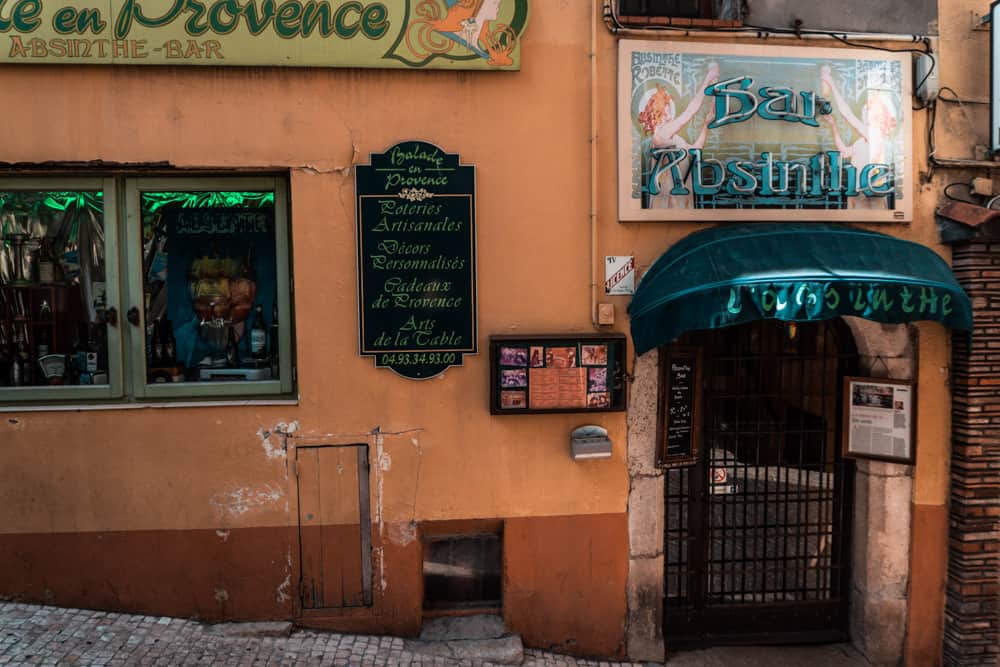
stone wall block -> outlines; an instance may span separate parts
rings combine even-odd
[[[629,393],[629,407],[627,420],[628,434],[628,452],[627,457],[630,476],[643,475],[651,476],[660,473],[656,466],[657,405],[658,391],[658,350],[652,350],[636,359],[634,366],[634,378]]]
[[[906,632],[907,604],[906,599],[871,599],[862,603],[859,608],[852,613],[851,626],[852,639],[873,667],[888,667],[900,664]]]
[[[664,510],[664,476],[654,477],[636,477],[632,479],[628,507],[629,533],[630,557],[653,557],[661,555],[663,550]]]
[[[628,622],[626,630],[626,648],[629,658],[634,661],[664,662],[665,652],[662,630],[662,601],[664,560],[661,556],[656,558],[639,558],[630,560],[627,588],[628,611]]]

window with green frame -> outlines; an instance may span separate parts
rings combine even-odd
[[[286,180],[273,177],[130,177],[114,179],[9,179],[0,181],[0,404],[51,403],[282,397],[293,393],[290,275]]]

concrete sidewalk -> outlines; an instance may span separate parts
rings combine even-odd
[[[0,665],[78,665],[82,666],[141,665],[222,665],[228,667],[321,665],[348,666],[440,666],[485,667],[490,664],[477,660],[452,660],[409,651],[401,638],[350,635],[290,629],[287,624],[234,624],[225,628],[182,619],[123,614],[0,602]],[[868,665],[851,648],[840,645],[819,647],[713,649],[673,655],[667,664],[681,667],[712,666],[740,667],[757,665],[775,667],[807,665],[811,667]],[[576,659],[526,648],[523,665],[530,667],[611,667],[630,664]]]

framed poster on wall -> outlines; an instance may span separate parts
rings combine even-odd
[[[847,377],[845,381],[844,394],[844,419],[843,456],[851,458],[862,458],[909,464],[913,464],[915,459],[914,436],[915,408],[915,382],[879,378]]]

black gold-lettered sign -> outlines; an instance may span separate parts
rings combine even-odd
[[[375,357],[376,366],[388,367],[408,379],[426,379],[440,374],[450,366],[462,365],[463,355],[478,353],[475,224],[475,167],[459,165],[459,155],[446,153],[435,145],[420,141],[409,141],[395,145],[383,154],[371,154],[371,164],[356,167],[358,241],[360,354]]]
[[[670,346],[661,352],[660,365],[661,378],[660,382],[661,392],[658,411],[658,462],[661,467],[669,468],[693,465],[698,461],[700,442],[700,411],[701,353],[699,348],[692,347]]]

